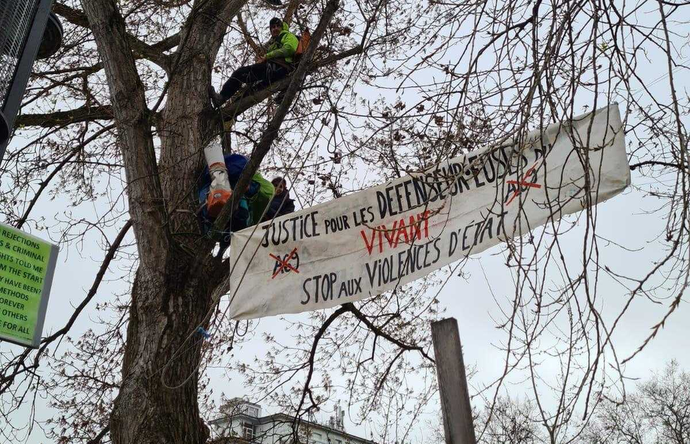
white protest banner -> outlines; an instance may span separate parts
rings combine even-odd
[[[518,143],[511,142],[499,147],[485,147],[442,163],[433,168],[293,213],[234,234],[231,243],[230,312],[232,319],[247,319],[326,308],[374,296],[415,280],[470,254],[478,253],[509,238],[522,235],[543,224],[608,199],[624,190],[630,184],[630,173],[625,150],[623,129],[617,105],[613,105],[567,122],[552,125]]]

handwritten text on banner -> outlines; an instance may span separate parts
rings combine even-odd
[[[232,318],[243,319],[321,309],[359,300],[391,290],[471,254],[480,252],[509,238],[525,234],[535,227],[603,201],[621,192],[631,182],[618,107],[614,105],[561,124],[555,124],[521,142],[497,147],[486,147],[444,162],[425,172],[414,174],[276,219],[234,234],[231,247],[230,310]]]

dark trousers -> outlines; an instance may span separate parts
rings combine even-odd
[[[246,66],[238,68],[224,84],[220,93],[226,100],[230,99],[242,86],[242,84],[248,84],[250,87],[246,94],[250,94],[268,86],[272,83],[286,77],[290,71],[287,67],[278,64],[274,62],[270,61]]]

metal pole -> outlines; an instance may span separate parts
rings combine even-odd
[[[432,337],[434,348],[442,410],[446,444],[476,444],[473,422],[466,377],[458,328],[456,319],[451,318],[431,323]]]

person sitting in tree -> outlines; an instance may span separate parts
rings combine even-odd
[[[249,93],[255,92],[268,86],[272,83],[286,77],[292,70],[293,57],[297,49],[299,41],[297,37],[289,31],[288,24],[277,18],[272,18],[269,23],[271,38],[265,57],[258,63],[238,68],[225,83],[219,94],[211,86],[210,93],[214,106],[219,107],[228,100],[245,84],[251,85]]]
[[[270,220],[274,218],[294,212],[295,208],[294,200],[290,197],[286,182],[283,177],[276,177],[271,182],[275,188],[275,194],[269,205],[263,220]]]

